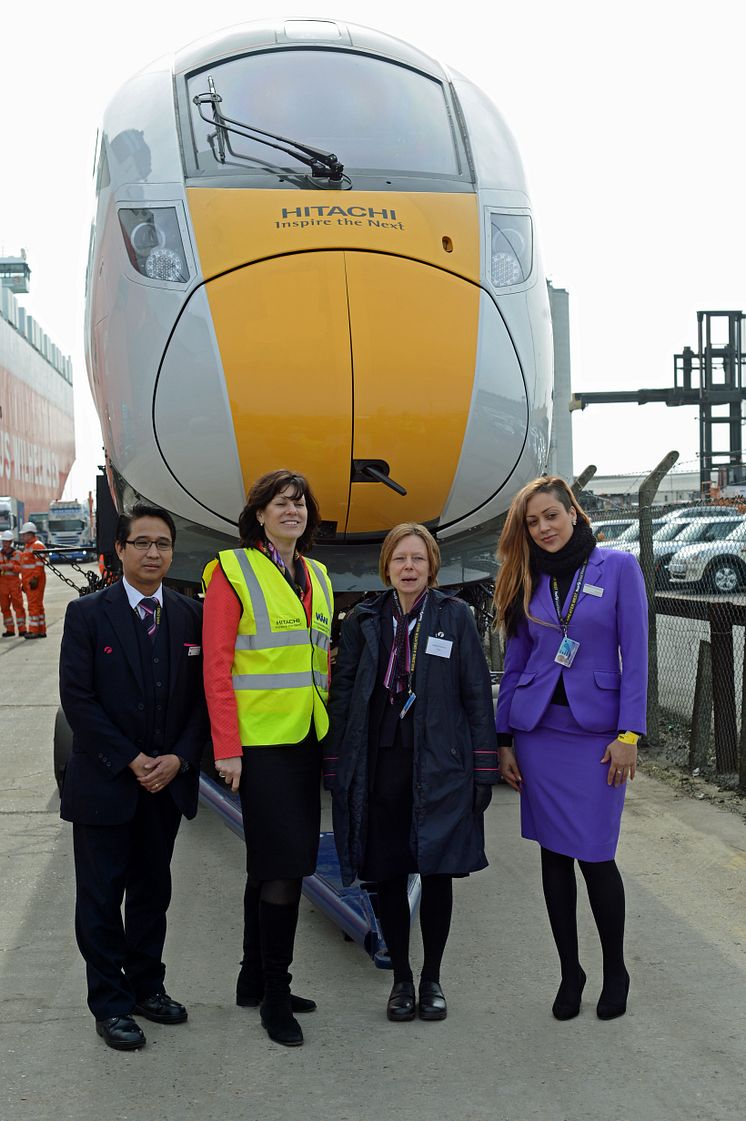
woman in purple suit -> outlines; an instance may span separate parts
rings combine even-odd
[[[512,503],[498,547],[499,569],[495,590],[496,624],[504,629],[508,641],[496,716],[502,775],[521,795],[521,835],[540,843],[544,897],[561,964],[561,983],[551,1011],[558,1020],[578,1015],[586,977],[578,958],[575,859],[584,877],[603,952],[603,984],[597,1007],[598,1018],[609,1019],[625,1014],[629,982],[623,951],[625,916],[624,888],[615,858],[627,780],[635,777],[638,737],[645,732],[647,681],[647,602],[642,574],[635,558],[624,552],[598,549],[587,517],[564,479],[544,476],[523,487]]]

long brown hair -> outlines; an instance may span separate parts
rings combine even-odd
[[[494,626],[510,630],[510,617],[518,605],[522,606],[523,614],[529,618],[529,605],[533,592],[533,586],[530,566],[529,535],[526,523],[526,508],[531,498],[538,493],[551,493],[569,511],[574,507],[578,517],[589,524],[589,519],[568,484],[561,477],[545,476],[534,480],[522,488],[515,497],[511,505],[498,543],[497,556],[499,566],[496,580],[494,598]]]

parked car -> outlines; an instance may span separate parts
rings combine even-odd
[[[687,545],[678,551],[669,563],[670,586],[685,586],[691,589],[697,588],[714,594],[730,594],[746,587],[746,520],[742,520],[723,540]]]
[[[670,566],[680,550],[690,546],[707,546],[724,539],[744,522],[740,515],[732,516],[726,518],[718,516],[708,519],[698,517],[691,519],[677,535],[670,540],[654,540],[653,545],[657,587],[667,587],[671,582],[671,573]]]
[[[702,517],[731,517],[739,515],[739,510],[733,505],[718,505],[703,503],[699,505],[673,509],[663,515],[663,520],[671,520],[681,518],[691,519]]]
[[[591,527],[596,538],[599,543],[606,542],[614,540],[634,523],[636,519],[632,517],[627,518],[591,520]]]
[[[635,545],[639,540],[639,520],[636,516],[627,528],[613,540],[607,541],[599,541],[600,546],[606,548],[619,549],[625,551],[633,551]],[[660,529],[664,523],[662,518],[655,518],[652,523],[653,527],[653,533]]]
[[[687,527],[693,523],[682,518],[668,521],[657,519],[653,521],[653,547],[655,588],[660,589],[667,587],[669,582],[668,570],[667,566],[672,554],[673,542],[679,539]],[[634,543],[625,544],[624,550],[634,555],[639,561],[640,549],[638,532],[637,539]]]

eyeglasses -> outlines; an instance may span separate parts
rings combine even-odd
[[[127,539],[125,543],[131,545],[138,551],[145,552],[150,549],[153,544],[159,552],[170,552],[173,548],[173,543],[169,539],[161,538],[153,540],[142,537],[139,537],[133,540]]]

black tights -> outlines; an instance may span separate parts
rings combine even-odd
[[[586,883],[591,908],[598,931],[602,948],[604,980],[613,980],[626,976],[623,951],[625,919],[625,896],[623,883],[615,861],[592,862],[577,860]],[[541,848],[542,882],[551,929],[559,955],[563,979],[575,981],[578,975],[579,963],[576,910],[577,890],[573,858]]]
[[[421,979],[438,982],[440,978],[440,967],[449,933],[452,911],[452,877],[448,875],[421,876],[420,923],[424,954]],[[410,914],[407,889],[408,875],[403,875],[377,883],[378,913],[383,933],[393,966],[394,982],[411,981],[413,977],[409,960]]]

